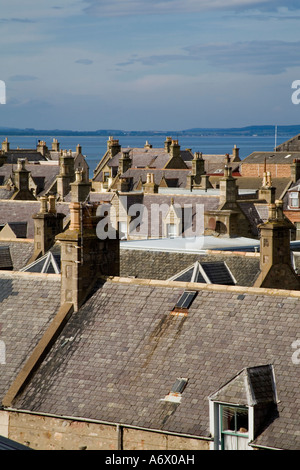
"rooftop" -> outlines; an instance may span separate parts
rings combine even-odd
[[[209,438],[208,397],[227,383],[243,369],[272,363],[275,373],[279,417],[260,434],[254,445],[268,445],[277,448],[300,449],[299,426],[299,407],[295,406],[295,400],[298,395],[300,370],[292,361],[292,345],[299,327],[299,292],[229,286],[201,285],[186,283],[113,278],[97,286],[93,294],[83,307],[71,317],[62,334],[39,369],[23,392],[12,405],[16,408],[58,416],[69,416],[130,425],[155,430],[161,430]],[[172,314],[175,305],[185,290],[197,291],[197,295],[193,299],[186,315]],[[178,377],[188,379],[179,402],[164,400]]]

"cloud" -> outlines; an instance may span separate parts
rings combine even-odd
[[[26,23],[24,24],[31,23],[35,23],[35,21],[31,19],[25,18],[0,18],[0,23]]]
[[[10,81],[20,82],[29,81],[33,81],[38,79],[38,77],[29,75],[14,75],[9,78]]]
[[[184,0],[152,0],[153,1],[145,0],[84,0],[86,4],[85,13],[102,16],[123,16],[134,15],[157,14],[188,13],[195,13],[207,11],[226,10],[243,11],[254,10],[270,12],[278,11],[281,8],[291,11],[300,10],[299,2],[294,0],[289,0],[284,3],[280,0]]]
[[[85,65],[89,65],[93,64],[93,60],[87,59],[79,59],[74,62],[76,63]]]
[[[300,41],[294,42],[289,42],[274,40],[264,41],[250,41],[231,43],[216,43],[195,45],[183,48],[183,54],[172,54],[154,55],[142,57],[131,57],[127,61],[117,64],[119,67],[123,67],[139,63],[146,66],[155,66],[177,61],[190,61],[204,63],[210,66],[235,72],[254,74],[276,75],[285,72],[288,68],[300,66],[298,54],[300,45]]]

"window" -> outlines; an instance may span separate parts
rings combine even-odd
[[[167,237],[170,238],[175,238],[177,235],[177,229],[175,224],[167,224]]]
[[[110,173],[108,172],[104,172],[103,179],[104,182],[108,182],[109,176],[110,178]]]
[[[299,192],[296,192],[294,191],[289,193],[289,204],[290,208],[299,208]]]
[[[172,403],[177,403],[179,404],[181,402],[182,394],[188,382],[188,378],[177,378],[170,391],[165,397],[162,401],[174,402]]]
[[[219,417],[220,423],[221,450],[246,450],[248,443],[249,439],[248,428],[248,408],[244,407],[240,407],[228,405],[220,405],[219,411],[220,413]]]
[[[123,240],[127,239],[127,223],[126,221],[122,221],[118,223],[119,237],[122,241]]]
[[[193,291],[185,291],[180,297],[175,306],[177,308],[179,308],[188,309],[191,304],[196,296],[197,292]]]

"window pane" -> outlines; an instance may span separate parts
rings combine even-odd
[[[226,432],[226,431],[238,433],[248,433],[248,411],[249,410],[235,407],[225,407],[225,405],[222,409],[222,430]]]
[[[176,237],[177,233],[176,235],[176,225],[174,224],[167,224],[167,236],[168,238],[172,238]]]

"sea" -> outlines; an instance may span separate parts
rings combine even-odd
[[[235,145],[240,149],[240,158],[243,159],[255,151],[273,151],[276,146],[294,136],[290,135],[282,135],[276,138],[269,135],[265,136],[239,136],[201,135],[197,136],[193,135],[174,136],[170,135],[175,139],[178,139],[181,149],[190,149],[194,152],[201,152],[204,154],[231,154],[232,150]],[[11,149],[17,148],[30,149],[36,148],[38,140],[44,140],[51,150],[53,138],[56,138],[60,144],[60,149],[75,151],[78,144],[82,146],[82,152],[85,156],[90,169],[90,177],[92,177],[95,168],[107,150],[107,144],[108,136],[88,136],[84,135],[68,136],[60,136],[57,134],[52,136],[36,135],[10,135],[0,134],[1,143],[7,136]],[[142,135],[144,136],[127,135],[123,136],[113,135],[114,139],[119,139],[120,144],[123,148],[144,147],[146,141],[154,147],[160,148],[164,146],[165,137],[162,135]]]

